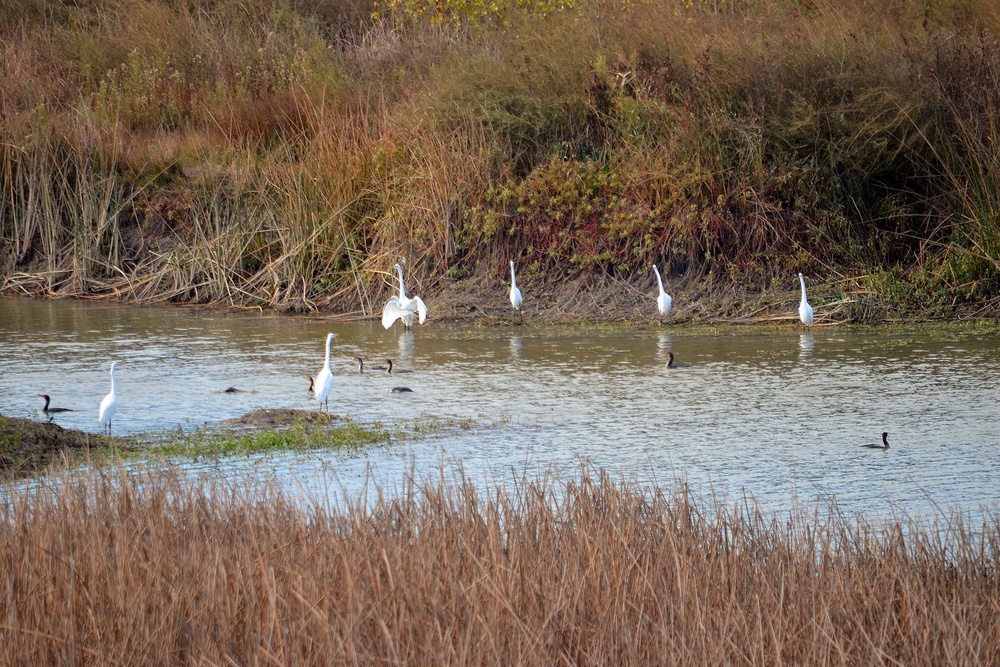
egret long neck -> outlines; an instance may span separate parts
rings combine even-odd
[[[516,283],[515,270],[513,262],[512,261],[510,265],[511,269],[511,278],[512,288],[516,288]]]
[[[801,274],[799,275],[801,287],[801,296],[802,302],[806,302],[806,290],[804,278]]]
[[[114,373],[115,369],[115,365],[113,364],[110,371],[111,379],[111,393],[115,393],[116,388],[115,375]]]
[[[661,276],[658,268],[654,265],[654,273],[655,273],[659,289],[662,294],[665,291],[663,285]]]
[[[328,367],[330,358],[330,350],[331,338],[332,337],[328,336],[326,342],[325,356],[324,367]]]
[[[406,299],[404,283],[403,273],[400,267],[397,266],[397,270],[399,275],[399,297],[401,301]]]

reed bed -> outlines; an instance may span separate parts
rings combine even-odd
[[[654,262],[676,280],[706,277],[759,291],[785,289],[796,271],[828,277],[832,299],[854,298],[855,292],[835,292],[845,277],[858,277],[858,292],[873,293],[865,318],[878,320],[913,309],[939,316],[969,303],[977,309],[1000,294],[996,120],[1000,104],[1000,12],[990,0],[789,3],[782,0],[658,0],[479,2],[400,0],[166,2],[132,0],[103,3],[7,3],[0,6],[0,57],[5,64],[0,98],[0,293],[101,297],[137,302],[169,301],[301,311],[330,310],[372,315],[391,289],[391,266],[401,260],[415,284],[441,288],[467,277],[496,286],[512,258],[535,284],[607,277],[648,289]]]
[[[693,499],[682,486],[666,488],[616,480],[586,469],[574,480],[550,476],[476,487],[458,472],[337,504],[304,501],[265,481],[213,482],[168,471],[139,473],[108,469],[4,490],[0,510],[0,658],[4,664],[468,664],[511,665],[599,664],[772,665],[991,665],[1000,660],[997,566],[1000,526],[995,515],[975,527],[958,517],[923,524],[910,521],[876,524],[832,513],[771,517],[746,500],[730,506]]]

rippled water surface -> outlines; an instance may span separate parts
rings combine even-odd
[[[667,326],[649,329],[516,327],[452,328],[431,323],[410,333],[383,330],[377,323],[333,324],[276,317],[240,316],[181,309],[135,308],[77,303],[0,300],[0,414],[42,419],[40,393],[52,394],[54,405],[75,410],[54,417],[61,426],[98,432],[97,407],[109,388],[109,363],[116,359],[120,407],[113,427],[118,434],[191,428],[262,408],[315,408],[301,376],[315,374],[322,365],[325,333],[333,331],[331,411],[365,421],[407,422],[413,416],[474,417],[489,427],[351,454],[319,451],[216,462],[211,474],[245,474],[248,469],[286,479],[298,488],[356,491],[372,473],[379,483],[393,485],[410,469],[429,474],[459,462],[472,478],[554,468],[572,476],[584,459],[617,475],[669,485],[682,478],[698,491],[737,500],[745,490],[769,509],[779,510],[797,503],[836,501],[844,512],[869,512],[888,507],[918,515],[955,507],[974,513],[1000,500],[1000,335],[995,328],[893,328],[864,332],[832,327],[805,334],[796,329],[699,331]],[[405,374],[357,373],[352,359],[357,354],[373,364],[388,356]],[[893,447],[887,452],[860,449],[858,445],[877,441],[885,429]],[[672,350],[683,368],[665,369],[665,351]],[[412,387],[413,394],[389,394],[398,384]]]

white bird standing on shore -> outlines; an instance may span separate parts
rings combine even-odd
[[[321,405],[326,404],[327,411],[329,410],[328,403],[328,397],[333,385],[333,377],[330,368],[330,348],[331,342],[335,336],[333,333],[328,333],[326,340],[325,357],[324,366],[315,378],[314,385],[314,390],[316,399]]]
[[[413,325],[414,313],[419,314],[419,324],[425,323],[427,310],[423,301],[418,297],[410,298],[406,296],[402,269],[398,263],[394,267],[399,275],[399,295],[391,297],[384,308],[382,316],[382,324],[385,329],[390,329],[397,319],[403,319],[405,329]]]
[[[111,430],[112,420],[116,412],[118,404],[115,379],[114,373],[117,361],[111,363],[110,373],[111,377],[111,390],[104,398],[101,403],[99,413],[99,422],[102,426],[102,432],[106,431],[110,436]]]
[[[659,295],[656,300],[658,311],[661,315],[667,315],[672,307],[672,300],[669,294],[665,291],[660,273],[656,265],[653,265],[653,269],[657,280],[659,291]]]
[[[799,307],[799,314],[801,322],[807,326],[812,327],[814,319],[813,314],[813,310],[807,300],[806,293],[806,289],[803,274],[799,272],[798,276],[800,280],[801,288],[801,299]]]
[[[511,287],[509,295],[509,298],[514,310],[520,313],[522,302],[522,292],[517,288],[514,262],[510,261],[511,277]]]

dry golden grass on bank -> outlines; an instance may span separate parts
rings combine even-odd
[[[991,665],[1000,661],[997,566],[1000,525],[993,517],[983,530],[955,520],[934,526],[899,525],[881,529],[842,517],[769,519],[751,506],[712,507],[664,489],[647,489],[585,473],[579,482],[548,479],[477,491],[464,480],[408,485],[399,494],[339,510],[300,504],[268,483],[199,483],[162,471],[137,477],[107,470],[74,477],[68,482],[42,481],[31,491],[5,489],[0,506],[0,661],[4,664],[394,664],[587,665],[600,664]]]
[[[0,248],[0,294],[208,304],[283,311],[375,315],[394,288],[390,267],[399,260],[425,296],[472,279],[501,288],[511,259],[527,284],[611,278],[642,292],[653,288],[652,263],[668,273],[668,282],[702,280],[772,294],[795,287],[795,273],[805,272],[835,300],[865,297],[866,306],[838,316],[866,322],[996,311],[1000,303],[999,144],[993,140],[1000,108],[1000,11],[995,0],[816,0],[653,0],[480,2],[476,0],[261,0],[0,3]]]

